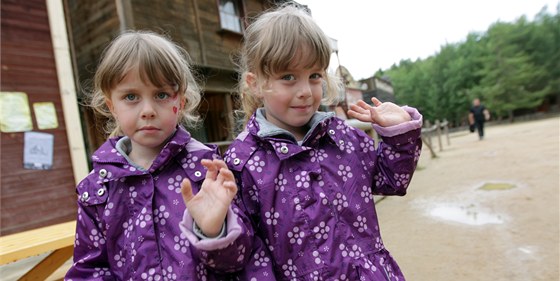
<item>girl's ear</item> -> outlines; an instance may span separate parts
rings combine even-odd
[[[105,98],[105,102],[108,108],[113,115],[114,116],[115,116],[114,107],[112,103],[111,99],[107,98]]]
[[[183,110],[185,107],[187,101],[186,100],[186,96],[182,96],[180,100],[180,110]]]
[[[246,82],[248,86],[252,93],[254,93],[257,97],[261,98],[262,96],[261,92],[258,86],[258,79],[257,75],[251,72],[248,72],[245,77]]]

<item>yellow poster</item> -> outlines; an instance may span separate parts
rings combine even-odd
[[[54,103],[50,102],[39,102],[37,103],[33,103],[33,107],[38,128],[43,130],[46,129],[54,129],[58,127],[57,117],[55,109]]]
[[[33,129],[32,121],[30,111],[27,94],[23,92],[0,92],[0,132],[18,132],[29,131]]]

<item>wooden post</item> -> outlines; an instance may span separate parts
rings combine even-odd
[[[432,158],[436,158],[437,156],[432,146],[431,135],[434,130],[435,130],[435,126],[431,126],[431,125],[428,119],[425,123],[426,127],[422,128],[421,131],[421,138],[423,143],[427,146],[430,151],[431,155]]]
[[[444,120],[444,134],[446,135],[447,143],[448,145],[452,145],[450,144],[449,129],[449,124],[448,126],[449,122],[445,119]]]
[[[88,163],[80,120],[80,115],[77,98],[69,44],[62,1],[56,1],[52,0],[46,2],[51,35],[58,79],[60,90],[64,120],[66,127],[66,133],[70,148],[71,164],[76,185],[89,173]]]
[[[436,120],[435,122],[437,137],[438,139],[439,151],[441,151],[443,150],[441,138],[441,125],[439,120]]]
[[[431,132],[430,127],[431,129],[431,124],[429,120],[425,120],[427,121],[425,122],[427,130],[426,131],[426,143],[430,146],[430,150],[432,147]]]
[[[429,142],[425,139],[427,138],[423,136],[421,136],[421,138],[424,143],[428,148],[430,150],[431,158],[436,158],[437,156],[435,152],[432,147],[431,142]]]

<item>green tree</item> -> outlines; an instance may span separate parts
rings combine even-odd
[[[481,72],[482,79],[474,92],[484,99],[487,106],[498,116],[508,116],[511,120],[515,109],[535,108],[543,102],[548,89],[537,86],[546,76],[544,68],[535,65],[527,51],[525,45],[530,36],[530,29],[525,18],[521,17],[515,24],[502,23],[498,22],[491,26],[484,41],[486,51]]]
[[[512,23],[497,22],[490,26],[486,32],[469,34],[464,42],[442,46],[437,54],[422,60],[403,60],[386,71],[380,70],[375,75],[388,76],[393,84],[397,102],[417,107],[424,115],[427,120],[441,119],[445,118],[455,124],[465,123],[467,111],[473,98],[481,98],[495,116],[512,118],[518,110],[533,111],[543,104],[554,102],[560,105],[560,3],[554,15],[549,15],[544,7],[531,23],[524,16]]]

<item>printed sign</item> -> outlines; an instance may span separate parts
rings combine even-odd
[[[32,132],[25,132],[24,137],[24,159],[23,163],[25,169],[47,170],[52,168],[53,162],[54,135],[46,133]]]

